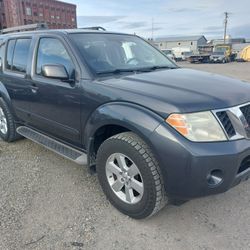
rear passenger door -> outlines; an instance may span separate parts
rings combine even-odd
[[[2,59],[3,69],[3,73],[1,78],[8,91],[9,94],[12,101],[13,106],[20,121],[21,120],[26,120],[27,116],[27,111],[30,105],[30,98],[32,93],[29,86],[27,70],[28,70],[28,63],[31,62],[32,56],[31,50],[30,50],[32,39],[31,37],[19,37],[17,38],[10,39],[6,42],[5,59],[6,60]]]

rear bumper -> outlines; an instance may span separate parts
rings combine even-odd
[[[153,133],[150,138],[155,154],[159,162],[162,172],[167,193],[169,198],[185,200],[224,192],[243,181],[250,178],[250,165],[244,164],[248,166],[241,167],[243,162],[245,163],[246,159],[250,158],[250,140],[241,140],[224,142],[208,143],[194,143],[187,140],[165,124],[158,127]],[[216,185],[212,185],[210,181],[211,173],[213,171],[221,173],[222,181]]]

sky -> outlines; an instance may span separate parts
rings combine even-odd
[[[152,38],[152,22],[154,27],[153,38],[173,36],[200,35],[204,35],[209,38],[223,38],[223,27],[224,11],[230,12],[228,27],[228,33],[233,37],[243,37],[250,38],[250,0],[160,0],[65,0],[77,5],[78,27],[95,26],[102,26],[108,30],[129,33],[135,33],[146,38]]]

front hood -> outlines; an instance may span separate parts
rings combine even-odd
[[[219,109],[238,105],[250,101],[250,83],[210,73],[182,68],[177,69],[158,71],[140,74],[136,74],[116,79],[109,79],[102,82],[107,86],[111,86],[114,94],[124,101],[133,102],[151,109],[165,116],[168,114],[175,112],[192,112]]]

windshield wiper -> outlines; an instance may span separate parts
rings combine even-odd
[[[151,67],[140,68],[128,69],[117,69],[105,71],[98,71],[95,73],[99,75],[106,74],[113,74],[130,73],[147,72],[156,71],[154,70],[163,69],[174,69],[178,67],[166,66],[153,66]]]
[[[160,69],[175,69],[178,67],[172,66],[156,66],[158,65],[150,67],[149,67],[141,69],[138,70],[141,71],[154,71]]]
[[[113,69],[115,70],[103,71],[99,71],[95,72],[99,75],[102,74],[118,74],[125,73],[129,72],[127,73],[133,72],[133,73],[137,71],[136,69]]]

